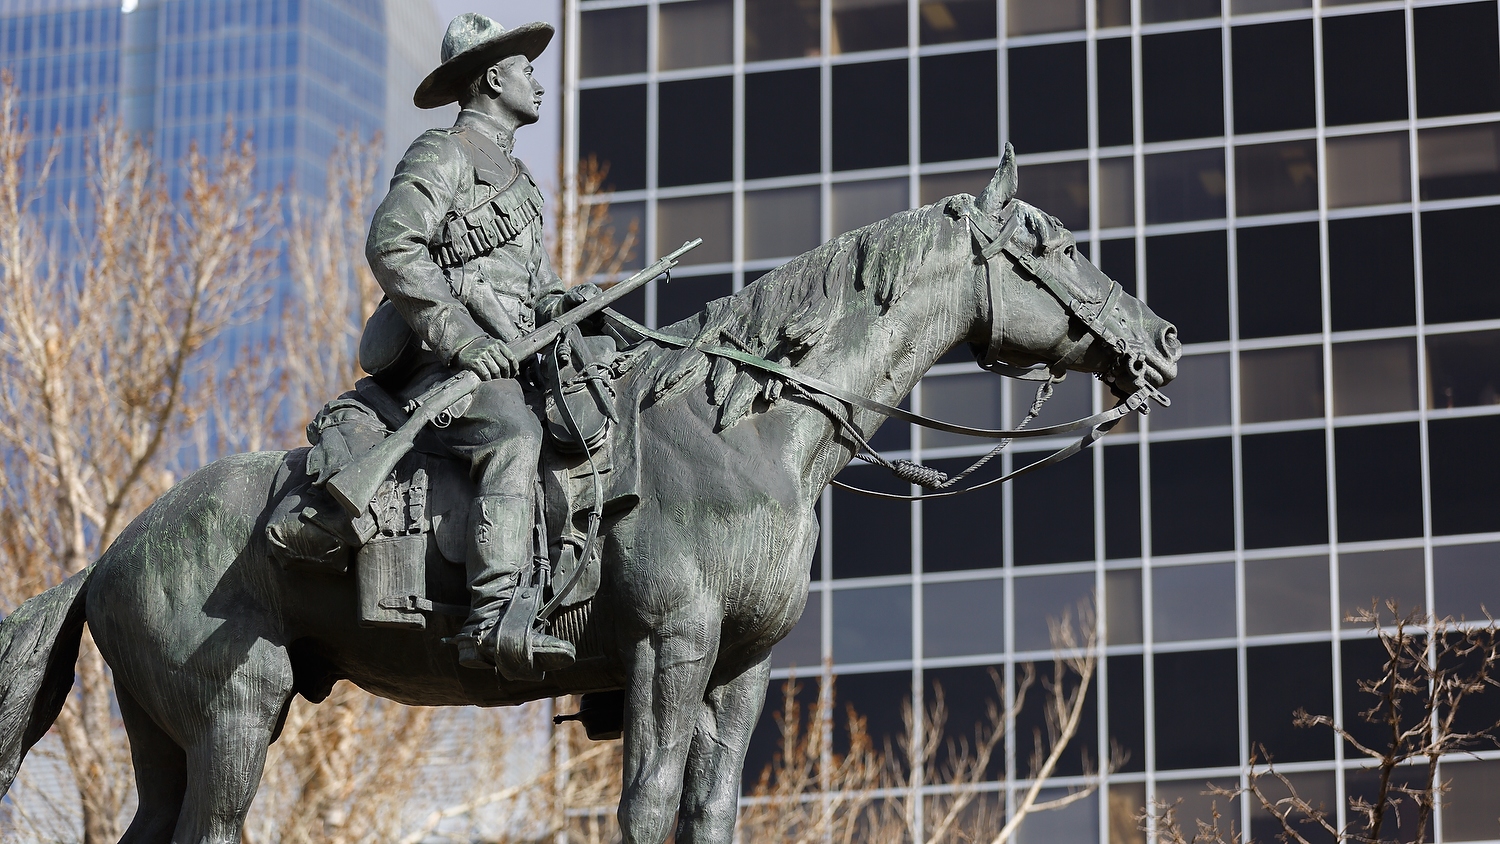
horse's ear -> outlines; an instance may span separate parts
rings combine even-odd
[[[990,183],[977,200],[980,209],[988,216],[996,217],[1004,205],[1015,195],[1018,185],[1018,180],[1014,149],[1008,140],[1005,145],[1001,163]]]

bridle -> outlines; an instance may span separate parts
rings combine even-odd
[[[1113,329],[1107,318],[1113,314],[1122,289],[1114,280],[1102,298],[1093,299],[1057,278],[1031,254],[1013,245],[1014,234],[1023,223],[1025,211],[1016,205],[998,231],[970,198],[954,197],[949,206],[968,222],[978,262],[984,265],[989,310],[990,338],[978,361],[987,371],[1022,380],[1043,382],[1027,416],[1016,429],[985,429],[945,422],[866,397],[738,348],[699,345],[693,340],[653,331],[610,309],[609,317],[635,333],[670,347],[695,349],[706,355],[725,358],[785,380],[792,389],[826,414],[860,446],[855,458],[887,468],[903,480],[936,491],[910,496],[865,489],[834,480],[831,485],[853,492],[891,500],[928,500],[960,495],[1005,482],[1064,460],[1093,444],[1131,412],[1148,413],[1151,399],[1166,407],[1171,401],[1146,379],[1147,356],[1144,344]],[[1072,319],[1084,327],[1094,340],[1078,342],[1061,361],[1045,367],[1023,368],[1001,361],[1004,337],[1001,254],[1018,270],[1051,293]],[[979,438],[1000,440],[996,447],[958,475],[950,476],[939,470],[907,460],[889,461],[870,445],[849,414],[825,402],[824,398],[929,429]],[[1072,422],[1036,428],[1025,428],[1037,415],[1068,366],[1080,360],[1094,342],[1104,342],[1131,373],[1134,389],[1115,407]],[[999,477],[962,489],[948,489],[995,457],[1015,439],[1056,436],[1083,431],[1079,438],[1043,459]],[[955,209],[951,204],[962,199],[968,203]]]

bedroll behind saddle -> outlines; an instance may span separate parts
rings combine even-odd
[[[307,428],[312,447],[288,455],[289,470],[302,476],[275,505],[266,530],[272,553],[286,569],[311,575],[346,575],[354,568],[359,581],[361,622],[372,625],[422,628],[429,613],[466,614],[468,608],[431,601],[428,595],[428,565],[451,564],[460,572],[466,555],[469,509],[474,493],[465,462],[450,455],[430,432],[418,437],[416,445],[383,485],[373,504],[352,521],[321,484],[375,446],[407,420],[405,409],[370,379],[363,379],[352,391],[329,403]],[[616,385],[630,374],[634,355],[617,351],[614,338],[571,334],[534,369],[532,406],[545,417],[547,436],[541,459],[541,493],[546,523],[537,554],[543,577],[557,588],[573,583],[558,610],[579,605],[591,598],[600,584],[598,551],[581,560],[588,514],[594,505],[594,480],[584,443],[592,450],[607,512],[626,510],[636,502],[638,454],[635,408],[618,408]],[[449,601],[466,600],[454,593]]]

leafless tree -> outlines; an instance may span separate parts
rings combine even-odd
[[[1433,815],[1448,785],[1439,778],[1439,761],[1500,746],[1500,722],[1470,716],[1478,697],[1500,685],[1500,630],[1493,619],[1482,625],[1435,618],[1420,612],[1403,615],[1393,600],[1382,610],[1374,604],[1347,619],[1370,626],[1386,656],[1378,676],[1357,681],[1367,705],[1357,716],[1374,730],[1354,730],[1329,715],[1313,715],[1299,708],[1292,716],[1297,727],[1329,730],[1357,754],[1366,758],[1376,783],[1374,795],[1349,794],[1345,823],[1340,827],[1335,809],[1300,793],[1292,779],[1278,770],[1263,746],[1255,748],[1242,786],[1212,786],[1207,793],[1226,802],[1247,799],[1253,811],[1267,812],[1280,825],[1279,839],[1287,844],[1313,844],[1313,839],[1352,844],[1423,844],[1430,839]],[[1167,844],[1238,844],[1244,836],[1222,818],[1216,802],[1212,821],[1197,821],[1197,831],[1184,831],[1173,806],[1157,805],[1154,817],[1141,817]]]

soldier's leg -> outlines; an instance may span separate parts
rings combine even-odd
[[[481,667],[493,661],[493,645],[481,646],[515,590],[518,574],[530,560],[533,522],[533,484],[542,442],[542,428],[526,403],[519,382],[507,378],[482,383],[465,413],[441,435],[447,447],[469,460],[478,493],[470,514],[470,541],[467,564],[471,597],[471,614],[459,638],[460,661],[471,667]],[[572,662],[572,647],[550,637],[540,637],[533,643],[539,665],[545,670],[555,670]]]

